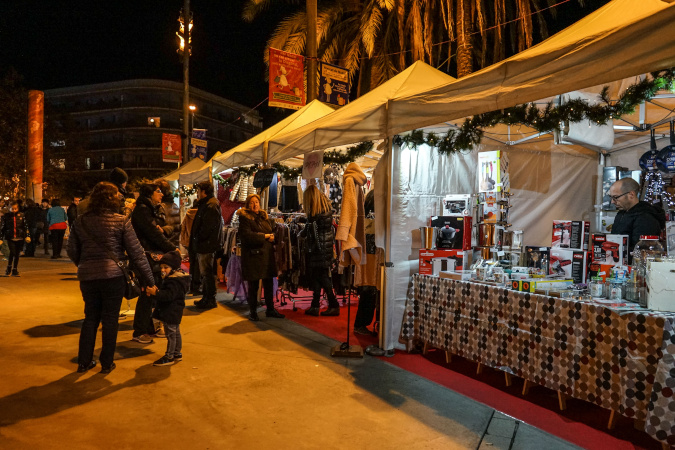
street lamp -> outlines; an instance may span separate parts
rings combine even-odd
[[[191,112],[192,117],[191,122],[191,130],[195,129],[194,128],[194,117],[196,109],[197,109],[195,105],[194,104],[190,104],[189,107],[189,109]]]
[[[193,23],[193,16],[190,10],[190,0],[184,0],[184,5],[179,17],[179,32],[176,33],[179,39],[179,47],[177,51],[182,58],[183,66],[183,79],[184,83],[183,100],[183,164],[187,163],[188,159],[188,126],[189,84],[189,62],[191,51],[191,42]]]

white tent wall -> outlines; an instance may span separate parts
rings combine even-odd
[[[421,245],[418,228],[427,225],[428,217],[440,214],[441,200],[447,194],[477,193],[478,189],[477,172],[477,158],[480,151],[504,150],[509,156],[512,199],[513,206],[510,214],[514,229],[524,229],[525,245],[549,246],[551,242],[551,228],[553,219],[589,219],[592,212],[597,170],[597,156],[581,153],[568,153],[560,150],[534,151],[505,146],[481,145],[478,151],[444,156],[424,144],[415,150],[393,146],[393,171],[388,178],[390,163],[388,156],[383,157],[375,172],[376,184],[375,203],[377,244],[386,246],[390,241],[391,249],[386,258],[394,265],[385,269],[385,292],[383,304],[383,349],[404,348],[398,341],[406,302],[409,292],[411,276],[418,272],[419,249]],[[391,182],[391,206],[388,219],[377,211],[386,211],[387,180]],[[389,235],[382,239],[387,230],[387,221],[389,225]]]

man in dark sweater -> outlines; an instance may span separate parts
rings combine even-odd
[[[657,206],[639,200],[640,186],[633,178],[624,178],[615,182],[610,188],[608,193],[613,203],[617,206],[618,212],[611,230],[613,234],[629,235],[629,260],[632,261],[632,253],[635,246],[639,241],[641,235],[649,235],[658,236],[665,227],[665,212]]]

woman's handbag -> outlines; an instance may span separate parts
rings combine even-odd
[[[98,241],[93,238],[84,225],[84,222],[81,218],[80,222],[83,230],[88,237],[107,253],[110,258],[119,266],[123,273],[126,282],[123,297],[128,300],[130,300],[139,297],[141,293],[141,288],[139,280],[133,270],[128,267],[128,262],[118,260],[108,248],[101,245]]]

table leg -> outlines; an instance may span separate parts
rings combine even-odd
[[[483,369],[483,365],[480,363],[478,363],[477,366],[476,374],[480,375],[481,374]]]
[[[523,396],[527,395],[529,393],[530,385],[531,387],[531,382],[528,380],[524,380],[523,388],[522,393]]]
[[[610,414],[608,423],[607,428],[608,429],[614,429],[615,427],[617,415],[615,410],[610,410]]]
[[[563,392],[559,391],[558,392],[559,405],[561,411],[566,409],[566,396]]]
[[[512,378],[510,373],[504,372],[505,378],[505,382],[507,387],[510,387],[512,384]]]
[[[423,347],[422,354],[425,355],[427,354],[429,346],[427,342],[425,342]]]
[[[446,359],[446,363],[448,363],[448,364],[452,362],[452,354],[448,351],[445,352]]]

